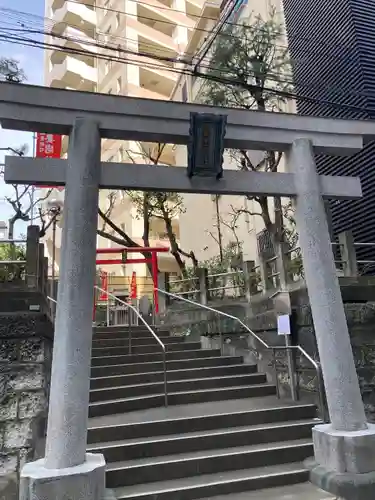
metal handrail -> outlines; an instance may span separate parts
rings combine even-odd
[[[16,244],[27,243],[27,240],[19,239],[1,239],[0,242],[0,244]]]
[[[106,290],[102,289],[96,285],[94,288],[99,291],[116,300],[116,301],[129,308],[134,312],[152,335],[161,347],[163,352],[163,358],[164,380],[164,401],[166,408],[168,405],[167,377],[166,358],[166,348],[164,343],[160,339],[150,326],[145,320],[139,311],[132,305],[123,301],[117,297]],[[129,354],[131,354],[131,343],[132,339],[131,334],[131,326],[129,320]]]
[[[25,265],[27,263],[26,260],[0,260],[0,264],[3,265],[12,265],[16,264],[21,265]],[[1,239],[0,242],[1,244]]]
[[[292,346],[270,346],[250,329],[246,324],[237,317],[227,313],[185,298],[158,288],[156,288],[157,291],[170,297],[175,298],[210,311],[237,321],[240,325],[244,327],[247,332],[268,350],[272,350],[275,369],[276,372],[276,362],[275,351],[294,349],[299,351],[310,363],[314,368],[316,372],[319,404],[318,404],[321,416],[324,421],[326,421],[326,414],[324,400],[324,384],[320,362],[315,361],[300,345]],[[219,332],[220,336],[220,342],[221,352],[223,355],[223,338],[221,328]],[[280,397],[278,377],[276,373],[276,388],[278,397]],[[291,384],[294,384],[294,373],[289,373]]]

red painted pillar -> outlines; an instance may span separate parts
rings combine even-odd
[[[156,252],[152,252],[152,260],[151,258],[152,266],[152,273],[154,288],[154,303],[155,313],[159,313],[158,294],[158,290],[157,292],[158,284],[158,273],[157,256]]]

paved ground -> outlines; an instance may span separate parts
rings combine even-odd
[[[228,496],[221,496],[211,497],[203,500],[280,500],[335,500],[335,497],[330,494],[316,488],[309,483],[303,483],[295,485],[247,492],[235,494]]]

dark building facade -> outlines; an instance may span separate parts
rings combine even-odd
[[[311,101],[301,99],[297,103],[298,114],[355,119],[375,119],[375,4],[373,0],[283,0],[286,26],[292,62],[296,94],[312,98]],[[330,203],[332,223],[334,234],[346,230],[353,230],[355,242],[375,242],[375,143],[370,143],[359,153],[351,157],[316,156],[318,172],[324,174],[355,175],[361,178],[364,198],[357,201],[338,201]],[[375,260],[375,245],[374,248],[357,247],[358,258],[362,260]]]

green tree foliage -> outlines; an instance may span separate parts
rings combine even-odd
[[[25,264],[7,264],[3,262],[10,261],[25,261],[25,250],[22,246],[5,243],[0,243],[0,282],[7,282],[23,278],[25,270]]]
[[[225,27],[218,36],[213,46],[207,72],[208,80],[203,79],[199,94],[199,101],[203,103],[249,110],[270,111],[274,112],[281,111],[286,102],[286,98],[279,95],[274,91],[290,91],[290,63],[285,41],[285,37],[282,24],[278,13],[274,9],[266,20],[259,15],[253,17],[243,23],[231,24]],[[265,226],[270,233],[274,243],[283,239],[283,221],[281,203],[279,199],[275,199],[272,208],[267,197],[262,196],[248,198],[258,203],[260,209],[249,214],[261,216]],[[277,172],[283,153],[272,151],[264,151],[260,160],[254,161],[250,152],[245,150],[229,151],[235,160],[239,169],[251,171],[262,171]],[[244,208],[241,213],[248,212]],[[225,83],[221,81],[224,77]]]

